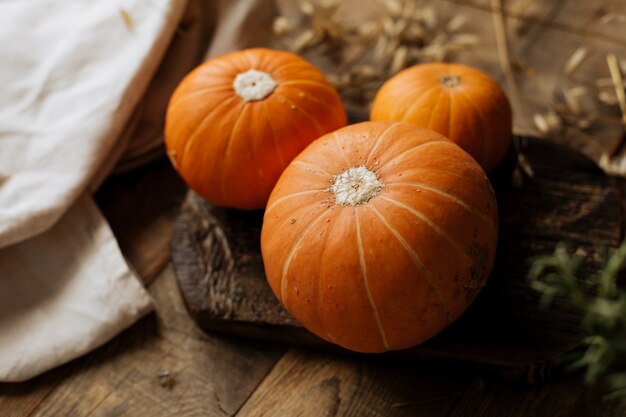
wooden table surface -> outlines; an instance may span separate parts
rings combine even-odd
[[[445,369],[369,359],[336,356],[291,347],[205,334],[194,325],[182,304],[169,262],[169,245],[174,222],[186,190],[164,157],[131,173],[110,178],[97,193],[96,198],[118,239],[121,249],[147,285],[155,301],[156,311],[92,353],[25,383],[0,385],[0,416],[387,416],[550,416],[610,417],[626,415],[626,406],[617,401],[602,401],[602,388],[588,388],[578,375],[570,375],[545,385],[531,386],[486,378],[479,369]],[[515,56],[542,72],[539,78],[520,80],[521,103],[516,103],[516,130],[521,133],[535,133],[531,113],[547,108],[558,75],[568,57],[582,43],[593,52],[576,75],[582,83],[609,74],[603,57],[611,50],[626,60],[626,31],[623,24],[602,24],[599,17],[609,12],[626,12],[625,0],[579,1],[510,0],[503,2],[509,34],[513,34]],[[466,14],[474,26],[481,26],[492,32],[490,0],[445,0],[446,8],[454,7]],[[491,34],[478,53],[469,53],[460,60],[478,65],[495,75],[500,72]],[[617,134],[587,140],[605,141],[607,146],[617,139]],[[606,120],[609,132],[620,132],[614,118]]]
[[[167,160],[163,158],[134,172],[109,179],[97,194],[96,198],[118,238],[123,251],[146,282],[156,305],[156,313],[146,317],[104,346],[85,356],[23,384],[0,384],[0,416],[333,416],[562,416],[599,417],[624,416],[626,409],[621,403],[601,401],[601,389],[588,389],[577,375],[572,375],[542,386],[533,386],[485,378],[478,369],[442,369],[369,359],[356,359],[283,346],[206,334],[200,331],[190,319],[182,303],[168,259],[168,247],[175,217],[186,190]]]

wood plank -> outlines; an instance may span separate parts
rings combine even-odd
[[[187,191],[187,188],[164,155],[159,159],[147,165],[127,173],[110,177],[100,188],[95,195],[95,199],[109,223],[124,255],[135,269],[145,284],[149,283],[162,271],[169,259],[169,244],[180,205]]]
[[[61,380],[69,374],[71,366],[63,366],[36,378],[28,382],[15,384],[0,383],[0,408],[3,417],[18,417],[31,415],[40,404],[59,384]]]
[[[478,378],[472,374],[459,374],[447,369],[419,369],[407,367],[397,363],[366,362],[362,360],[331,357],[292,348],[278,363],[237,415],[238,417],[289,416],[380,416],[385,417],[410,416],[487,417],[614,417],[623,416],[626,411],[626,405],[619,401],[602,401],[602,387],[588,388],[577,375],[544,385],[530,386],[508,383],[504,381]]]
[[[471,374],[461,375],[439,370],[422,370],[415,368],[408,368],[401,363],[371,362],[319,354],[297,349],[292,349],[284,355],[236,416],[241,417],[340,416],[421,416],[428,417],[447,416],[453,409],[455,402],[460,393],[473,392],[480,388],[481,382],[471,385],[477,378]]]
[[[9,396],[16,400],[23,399],[22,405],[14,405],[9,414],[3,407],[1,415],[22,416],[129,416],[148,415],[152,416],[171,415],[183,416],[200,415],[215,416],[234,415],[282,354],[284,348],[253,342],[243,343],[215,336],[208,336],[202,333],[189,318],[181,302],[171,270],[167,269],[155,282],[150,291],[157,305],[157,314],[148,316],[106,345],[50,374],[28,383],[0,385],[0,397]],[[55,384],[59,386],[43,398],[37,394]]]

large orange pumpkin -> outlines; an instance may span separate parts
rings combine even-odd
[[[371,109],[371,120],[403,121],[436,131],[454,141],[475,158],[487,172],[493,169],[503,158],[511,143],[512,125],[511,107],[505,93],[493,79],[481,71],[460,64],[431,63],[414,66],[402,71],[390,79],[381,87],[376,96]]]
[[[283,173],[269,199],[264,218],[261,240],[262,255],[268,280],[274,293],[289,312],[310,331],[331,342],[356,351],[375,352],[404,348],[420,343],[436,334],[462,314],[485,283],[493,264],[497,239],[497,209],[494,193],[481,167],[464,150],[439,134],[407,123],[366,122],[340,129],[317,140],[292,161]]]
[[[231,53],[208,61],[189,74],[176,89],[169,103],[166,116],[165,139],[168,154],[175,168],[191,188],[215,204],[242,209],[263,208],[276,181],[291,159],[315,139],[346,124],[346,115],[337,92],[318,69],[294,54],[267,49],[249,49]]]

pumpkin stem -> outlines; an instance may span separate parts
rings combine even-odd
[[[446,87],[451,88],[458,86],[460,83],[460,77],[455,75],[444,75],[439,78],[439,80],[440,84]]]
[[[233,83],[233,87],[237,95],[238,95],[245,101],[253,101],[262,100],[272,93],[278,84],[276,82],[268,73],[251,69],[246,72],[238,74]]]
[[[357,206],[366,203],[374,197],[379,194],[383,185],[377,174],[363,166],[349,168],[334,177],[330,190],[335,196],[336,203],[340,205],[346,205]]]

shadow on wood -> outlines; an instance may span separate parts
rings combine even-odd
[[[539,295],[529,287],[527,279],[528,260],[536,255],[552,253],[557,242],[564,241],[587,250],[586,265],[591,268],[598,267],[595,251],[596,244],[620,245],[624,230],[624,180],[607,176],[590,160],[561,146],[540,139],[515,137],[516,148],[524,153],[535,174],[534,178],[524,178],[520,186],[512,187],[511,176],[516,156],[512,154],[491,176],[499,200],[500,234],[496,264],[489,282],[475,302],[462,317],[434,338],[414,348],[388,353],[383,356],[422,361],[438,361],[460,365],[478,365],[481,369],[509,378],[524,379],[530,383],[550,379],[554,362],[559,355],[580,346],[579,317],[564,307],[563,300],[556,299],[549,312],[538,309]],[[349,353],[322,340],[304,329],[282,308],[265,280],[259,242],[263,213],[231,210],[212,206],[195,194],[190,193],[177,224],[172,245],[172,260],[178,283],[190,314],[204,330],[265,339]]]

